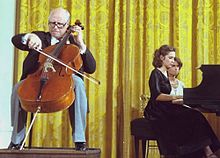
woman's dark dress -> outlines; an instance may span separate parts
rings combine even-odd
[[[220,148],[220,143],[217,138],[207,120],[199,111],[184,107],[184,106],[174,104],[170,101],[156,101],[156,99],[160,93],[170,94],[171,90],[171,86],[169,81],[167,77],[158,69],[154,69],[151,73],[150,80],[149,78],[149,83],[151,95],[150,99],[145,109],[145,117],[150,120],[154,121],[153,126],[155,131],[159,137],[159,142],[165,146],[166,150],[166,154],[178,154],[180,151],[180,149],[189,149],[185,153],[194,152],[202,149],[209,144],[211,148],[214,152],[215,151]]]

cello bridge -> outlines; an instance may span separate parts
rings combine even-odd
[[[45,62],[44,65],[44,72],[49,72],[47,71],[52,70],[52,72],[56,72],[55,68],[54,68],[52,63],[50,62]]]

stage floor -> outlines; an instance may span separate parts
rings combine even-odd
[[[0,158],[100,158],[101,150],[98,148],[88,148],[88,150],[84,151],[77,151],[73,148],[32,148],[30,149],[26,148],[22,150],[16,150],[0,149]]]

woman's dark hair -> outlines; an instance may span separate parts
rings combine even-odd
[[[181,58],[175,57],[174,60],[175,61],[177,62],[179,69],[180,70],[183,65],[182,61],[179,59]]]
[[[169,52],[174,51],[175,53],[175,48],[171,46],[167,45],[163,45],[158,49],[156,49],[154,54],[153,61],[152,63],[154,67],[161,67],[162,65],[162,61],[160,57],[161,56],[165,56],[169,54]]]

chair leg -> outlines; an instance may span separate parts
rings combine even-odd
[[[143,158],[145,158],[145,155],[146,155],[146,139],[142,139],[142,154],[143,154]],[[147,150],[147,157],[148,157],[148,150]],[[147,142],[149,142],[148,140]],[[147,149],[148,149],[148,148]]]
[[[135,137],[134,136],[135,146],[135,158],[139,158],[139,139]]]

